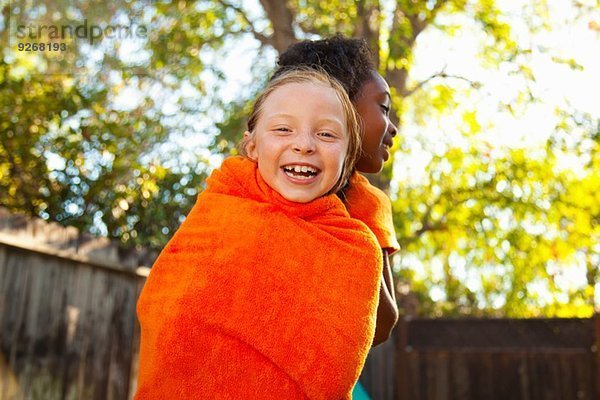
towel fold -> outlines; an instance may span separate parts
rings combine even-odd
[[[208,179],[206,188],[182,225],[160,255],[153,267],[138,302],[137,309],[142,329],[137,399],[329,399],[348,399],[361,371],[373,338],[382,264],[381,251],[371,231],[360,221],[350,218],[342,202],[334,195],[326,196],[305,204],[288,201],[267,185],[258,172],[255,163],[240,157],[230,157]]]
[[[390,255],[399,250],[400,246],[397,240],[393,221],[392,208],[389,197],[382,191],[373,185],[363,176],[356,172],[351,177],[349,186],[345,194],[345,203],[348,211],[352,218],[358,219],[366,224],[376,236],[381,248],[387,250]]]

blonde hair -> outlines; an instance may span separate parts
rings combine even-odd
[[[247,129],[250,133],[250,137],[244,137],[238,145],[238,150],[241,155],[248,157],[246,147],[249,141],[253,139],[257,122],[261,115],[263,106],[269,95],[277,89],[285,85],[293,83],[311,83],[323,85],[332,88],[335,92],[341,104],[346,123],[345,127],[348,135],[348,145],[347,150],[339,180],[327,194],[331,194],[336,193],[346,185],[354,169],[354,166],[360,155],[361,143],[362,120],[359,117],[357,112],[346,91],[340,83],[322,70],[315,70],[314,68],[298,67],[287,71],[276,76],[270,81],[265,89],[256,99],[251,113],[247,123]]]

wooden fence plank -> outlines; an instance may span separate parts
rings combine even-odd
[[[591,347],[591,349],[593,356],[593,360],[592,362],[595,367],[593,375],[593,380],[595,383],[595,394],[594,398],[600,399],[600,314],[596,314],[594,318],[594,324],[595,340]]]
[[[408,386],[399,385],[397,398],[405,400],[480,399],[489,400],[555,400],[596,399],[598,375],[597,365],[598,355],[592,352],[592,344],[597,342],[597,319],[477,320],[425,320],[413,319],[401,326],[406,332],[405,346],[399,343],[399,349],[405,353],[397,356],[406,362],[398,364],[397,377],[408,376]]]
[[[136,273],[136,265],[150,257],[125,254],[121,265],[114,245],[105,241],[82,240],[76,231],[8,215],[0,208],[0,400],[43,399],[111,400],[132,399],[136,384],[139,347],[139,328],[135,314],[135,305],[145,278]],[[372,351],[361,379],[375,400],[399,399],[409,400],[595,400],[600,398],[600,318],[589,319],[489,320],[445,320],[401,319],[390,341]]]
[[[105,240],[93,241],[87,237],[82,246],[78,232],[53,225],[49,228],[46,223],[8,215],[0,208],[0,400],[41,399],[47,400],[62,399],[125,399],[131,396],[132,360],[137,358],[130,354],[138,348],[136,335],[135,304],[145,277],[136,273],[134,257],[125,252],[121,263],[113,245]],[[57,249],[48,249],[52,245],[56,245]]]
[[[408,347],[408,338],[407,317],[400,317],[395,329],[395,333],[397,342],[396,359],[395,365],[396,370],[395,374],[396,378],[396,386],[402,388],[402,390],[397,390],[397,394],[395,397],[399,400],[408,400],[410,397],[410,383],[412,382],[410,378],[409,359],[407,345]]]
[[[135,310],[135,303],[133,309],[134,330],[131,338],[130,347],[132,349],[131,354],[130,370],[129,389],[128,400],[133,400],[133,399],[137,385],[138,365],[140,348],[140,342],[141,328]],[[143,280],[137,280],[135,299],[139,298],[143,287]]]

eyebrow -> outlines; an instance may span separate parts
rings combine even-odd
[[[264,117],[267,119],[280,118],[286,118],[299,119],[295,116],[287,113],[276,113]],[[318,120],[319,124],[321,122],[329,122],[333,123],[338,124],[343,127],[344,125],[341,121],[335,118],[333,118],[325,117]]]
[[[278,112],[273,114],[267,115],[264,116],[268,119],[269,119],[281,117],[282,118],[294,118],[296,117],[291,114]]]

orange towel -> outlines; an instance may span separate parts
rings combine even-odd
[[[305,204],[288,202],[266,184],[251,161],[238,157],[225,159],[220,170],[216,170],[207,181],[207,187],[182,225],[157,259],[140,297],[137,308],[142,330],[137,399],[349,399],[373,340],[382,263],[381,252],[374,236],[362,222],[350,218],[341,201],[334,195],[326,196]]]
[[[354,218],[358,219],[365,223],[376,236],[381,248],[388,250],[388,254],[392,254],[400,249],[396,236],[393,222],[392,209],[390,200],[384,192],[370,184],[368,180],[356,171],[351,177],[349,186],[345,194],[346,200],[346,206],[350,215]]]

